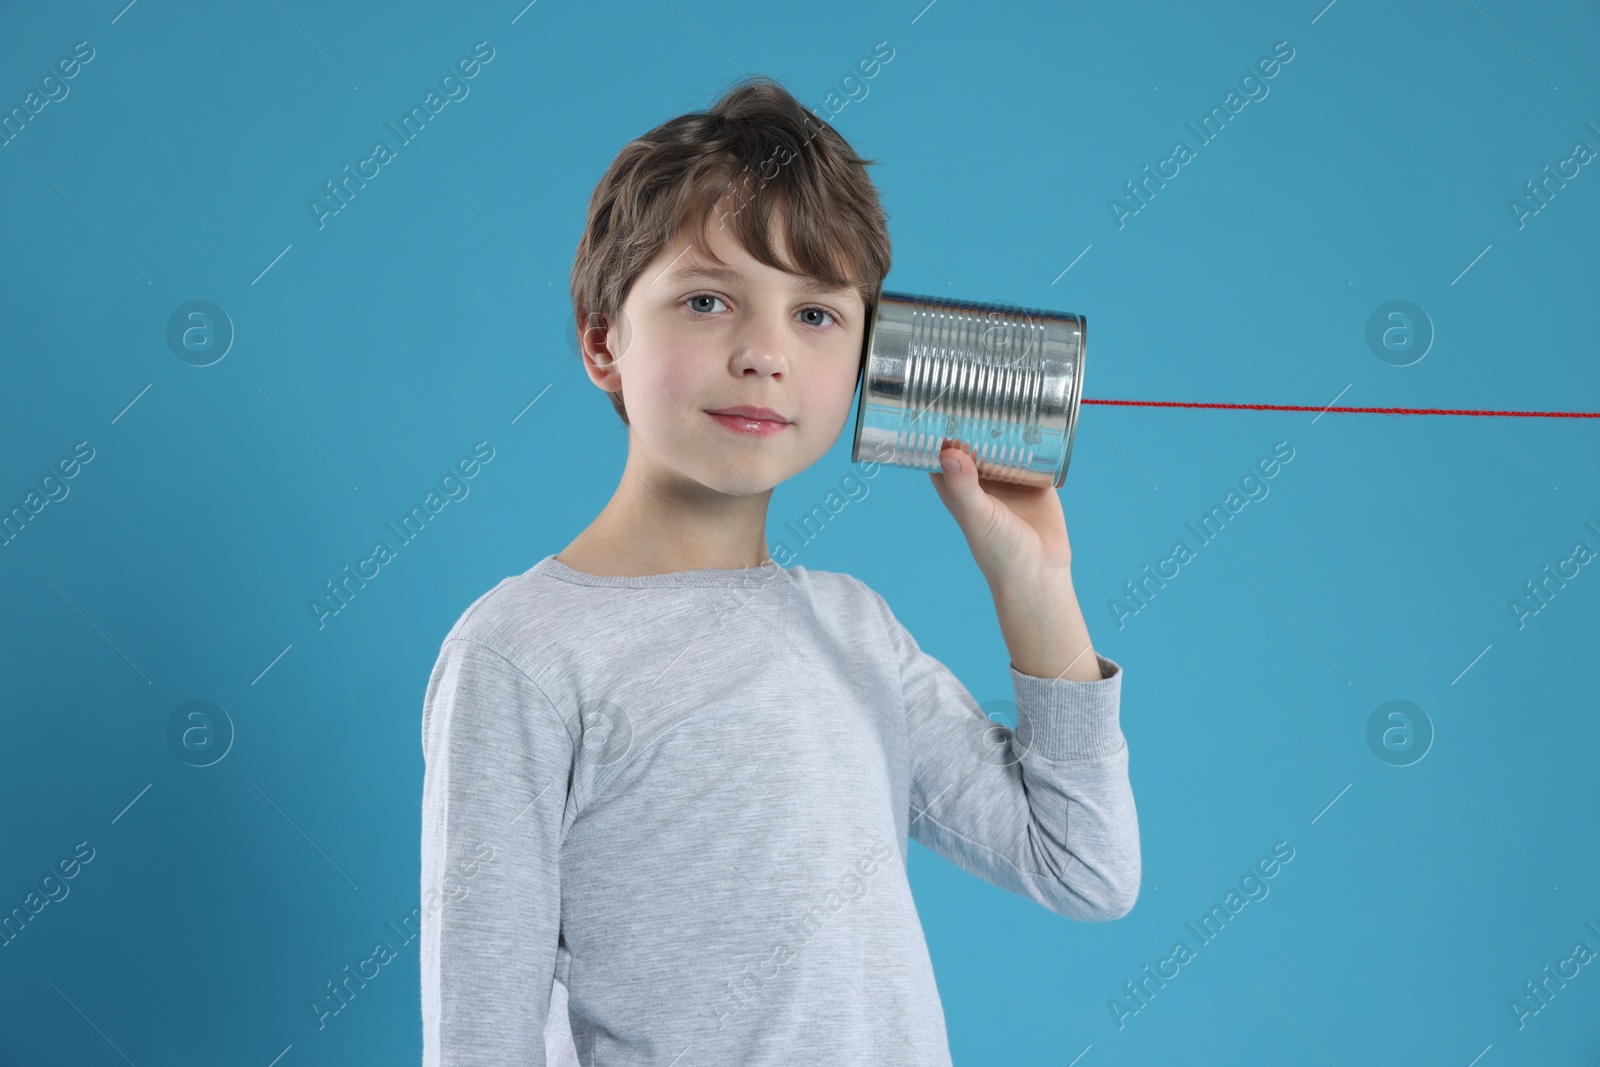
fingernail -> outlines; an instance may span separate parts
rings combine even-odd
[[[953,473],[959,470],[960,466],[959,460],[953,456],[945,456],[942,461],[943,470],[948,473]]]

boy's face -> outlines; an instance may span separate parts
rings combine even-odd
[[[855,288],[825,289],[812,277],[786,273],[753,259],[714,214],[708,241],[722,265],[702,260],[683,236],[671,244],[634,280],[618,321],[607,331],[587,331],[583,341],[586,369],[600,388],[623,390],[630,425],[630,462],[645,461],[651,473],[674,483],[687,479],[725,495],[744,496],[764,492],[814,463],[836,442],[848,417],[859,370],[865,310]],[[775,432],[753,433],[740,428],[738,420],[714,418],[711,413],[742,406],[768,408],[786,421]],[[789,260],[776,232],[780,257]]]

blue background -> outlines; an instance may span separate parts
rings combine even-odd
[[[1600,11],[1590,2],[1521,9],[1504,1],[1183,5],[814,2],[761,9],[720,2],[220,5],[13,6],[0,17],[0,107],[10,110],[82,39],[95,56],[0,152],[4,221],[0,508],[15,508],[80,440],[95,456],[0,552],[5,674],[0,915],[19,907],[81,840],[95,855],[0,951],[3,1063],[415,1063],[421,1045],[415,940],[321,1029],[310,1003],[419,905],[420,701],[441,638],[471,599],[568,543],[608,501],[625,459],[625,430],[578,365],[566,278],[594,182],[628,138],[713,100],[743,73],[766,73],[829,115],[854,64],[887,40],[895,55],[831,121],[868,158],[893,226],[892,290],[1076,311],[1089,319],[1085,397],[1276,404],[1600,411],[1594,336],[1600,163],[1589,163],[1520,228],[1507,202],[1583,142],[1600,151]],[[1123,710],[1147,876],[1136,909],[1114,924],[1070,923],[913,845],[910,864],[958,1063],[1578,1064],[1600,1053],[1600,964],[1590,963],[1520,1029],[1507,1002],[1582,941],[1600,950],[1600,849],[1595,829],[1600,565],[1588,564],[1520,627],[1509,603],[1581,541],[1600,551],[1600,426],[1591,420],[1085,406],[1064,497],[1080,599],[1097,649],[1124,665]],[[889,466],[793,562],[861,576],[983,702],[1010,698],[1006,653],[985,584],[923,473]],[[307,604],[481,439],[496,450],[469,488],[321,629]],[[1281,840],[1295,851],[1269,888],[1119,1029],[1109,1005]],[[495,58],[321,229],[308,204],[481,40]],[[237,334],[224,359],[197,368],[167,344],[173,312],[201,298],[220,305]],[[1394,298],[1423,307],[1435,335],[1423,359],[1395,367],[1367,344],[1368,318]],[[1422,760],[1396,767],[1366,741],[1373,711],[1398,698],[1422,708],[1435,736]],[[851,473],[849,438],[772,497],[772,537]],[[1187,130],[1282,40],[1295,54],[1210,145]],[[1209,545],[1187,530],[1282,440],[1295,455]],[[1120,227],[1107,203],[1182,138],[1197,156]],[[1131,618],[1110,603],[1182,538],[1197,555]],[[214,732],[174,747],[168,722],[191,699],[215,703]]]

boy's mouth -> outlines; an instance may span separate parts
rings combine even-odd
[[[707,414],[719,425],[734,432],[763,436],[775,434],[787,428],[792,423],[776,412],[764,407],[741,405],[722,409],[708,410]]]

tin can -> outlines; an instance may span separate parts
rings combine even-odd
[[[1086,322],[1080,314],[880,291],[864,336],[859,382],[861,390],[852,459],[937,471],[943,442],[956,441],[975,459],[979,477],[1028,485],[1060,487],[1065,479],[1075,433],[1083,378]]]

